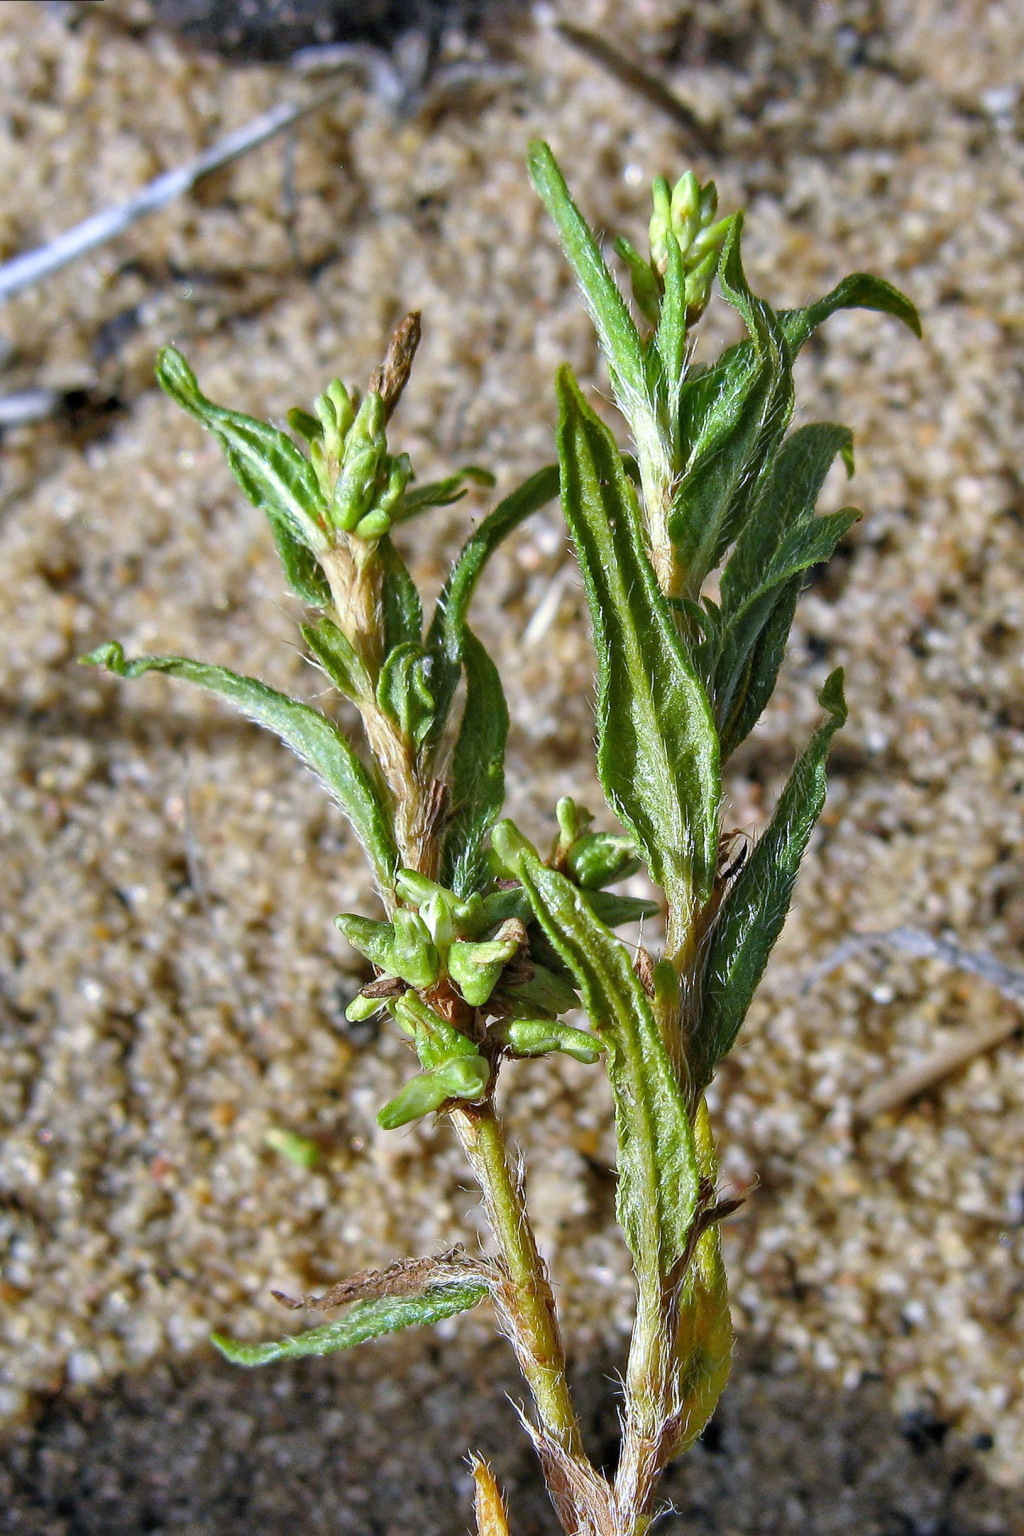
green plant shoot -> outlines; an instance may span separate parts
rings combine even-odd
[[[174,656],[128,658],[113,640],[83,659],[129,679],[157,670],[208,688],[281,738],[318,775],[365,851],[386,916],[339,915],[338,927],[374,970],[347,1015],[386,1015],[415,1055],[415,1069],[377,1118],[389,1130],[438,1114],[453,1127],[480,1186],[494,1241],[488,1259],[469,1259],[460,1249],[357,1277],[312,1305],[339,1307],[336,1320],[269,1344],[213,1340],[228,1359],[247,1366],[349,1348],[384,1333],[449,1317],[489,1298],[533,1395],[529,1427],[558,1516],[568,1536],[641,1536],[654,1517],[660,1474],[708,1421],[728,1376],[732,1339],[718,1225],[737,1203],[717,1194],[715,1149],[703,1096],[721,1057],[732,1048],[786,916],[800,863],[824,803],[828,746],[847,715],[839,670],[821,688],[822,723],[796,762],[767,828],[743,864],[731,860],[722,820],[721,768],[757,722],[774,689],[806,573],[828,559],[858,514],[817,515],[816,498],[835,459],[852,466],[850,433],[828,422],[791,431],[794,357],[812,331],[840,306],[877,309],[920,333],[913,305],[883,280],[858,273],[806,308],[779,312],[750,289],[741,260],[742,214],[719,216],[714,183],[654,181],[649,253],[615,242],[631,286],[631,307],[546,144],[532,145],[528,163],[593,319],[626,430],[621,444],[566,367],[557,375],[557,463],[539,469],[483,519],[454,564],[430,620],[391,530],[491,479],[472,465],[435,484],[418,485],[407,454],[392,451],[388,428],[411,372],[420,317],[404,320],[364,394],[337,379],[284,431],[209,401],[180,353],[163,350],[156,374],[166,392],[216,437],[244,494],[266,514],[288,585],[309,610],[301,633],[312,659],[362,719],[362,740],[351,740],[334,716],[221,667]],[[618,1219],[633,1262],[638,1304],[621,1405],[622,1445],[613,1475],[590,1462],[569,1390],[557,1309],[494,1096],[504,1062],[561,1053],[609,1075],[615,1104]],[[556,837],[545,855],[503,816],[509,713],[496,665],[469,623],[470,603],[490,556],[531,514],[558,496],[583,577],[597,652],[597,772],[619,832],[593,831],[591,815],[568,798],[555,807]],[[691,367],[692,337],[716,284],[748,333],[710,366]],[[621,924],[658,917],[659,906],[608,888],[642,867],[663,893],[664,945],[629,950],[616,935]],[[475,1467],[481,1531],[506,1531],[504,1505],[489,1471]],[[267,1142],[302,1170],[315,1162],[316,1145],[279,1130]]]

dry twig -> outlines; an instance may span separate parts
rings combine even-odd
[[[711,128],[701,122],[690,108],[675,95],[660,78],[621,52],[605,39],[586,29],[560,22],[555,28],[563,38],[605,69],[623,84],[638,93],[667,116],[699,147],[709,153],[713,151],[718,137]]]
[[[342,82],[336,79],[331,86],[302,103],[281,103],[213,144],[185,166],[161,174],[122,204],[102,210],[42,246],[18,256],[0,266],[0,300],[8,298],[125,232],[138,220],[161,209],[196,185],[200,179],[255,149],[328,102],[337,94]],[[335,66],[338,70],[355,68],[370,72],[380,64],[373,49],[352,48]]]
[[[970,951],[947,939],[938,939],[920,930],[901,927],[889,931],[851,935],[812,971],[801,991],[805,992],[852,957],[870,948],[894,948],[919,958],[937,959],[962,971],[977,975],[1014,1003],[1024,1004],[1024,973],[1007,967],[987,953]],[[857,1118],[864,1122],[894,1110],[933,1087],[980,1054],[1006,1040],[1021,1027],[1021,1018],[1011,1014],[950,1040],[920,1060],[895,1073],[892,1077],[864,1092],[856,1106]]]

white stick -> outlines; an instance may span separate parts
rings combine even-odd
[[[1021,1027],[1020,1016],[1011,1014],[947,1040],[941,1046],[896,1072],[891,1078],[866,1090],[855,1104],[855,1115],[863,1123],[897,1108],[931,1088],[982,1053],[1007,1040]],[[814,969],[801,990],[804,994],[813,984],[865,949],[892,947],[919,958],[938,959],[955,968],[979,976],[1016,1005],[1024,1004],[1024,972],[1006,967],[989,953],[970,951],[953,942],[906,926],[887,931],[851,935]]]
[[[0,301],[12,295],[127,230],[137,220],[160,209],[191,188],[200,178],[259,146],[330,99],[338,91],[340,82],[303,104],[282,103],[212,145],[189,164],[160,175],[123,203],[95,214],[43,246],[16,257],[0,267]],[[365,68],[368,62],[360,50],[339,63]]]

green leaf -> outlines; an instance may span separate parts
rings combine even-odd
[[[322,617],[315,623],[300,626],[302,637],[318,663],[337,688],[349,699],[365,699],[372,695],[372,686],[366,669],[350,642],[338,626],[330,618]]]
[[[623,947],[593,915],[586,896],[561,874],[548,868],[510,821],[502,821],[492,835],[500,857],[524,884],[541,928],[577,979],[589,1021],[607,1052],[609,1074],[615,1098],[619,1180],[616,1212],[633,1254],[641,1286],[659,1295],[685,1251],[698,1202],[699,1176],[691,1122],[646,995]]]
[[[629,269],[633,294],[637,306],[646,319],[653,325],[657,326],[661,304],[661,291],[650,261],[645,259],[625,237],[617,236],[613,243],[617,253]]]
[[[720,730],[720,744],[722,763],[726,762],[736,748],[749,734],[760,717],[774,690],[785,652],[803,582],[800,577],[794,577],[779,592],[761,629],[754,639],[732,690],[732,708],[727,712],[723,709]]]
[[[530,1018],[542,1014],[554,1016],[576,1010],[581,1004],[572,983],[571,973],[567,968],[562,976],[531,958],[532,974],[528,980],[504,985],[501,990],[502,1002],[511,1006],[512,1016]],[[532,906],[527,914],[528,920],[533,918]]]
[[[722,604],[715,640],[713,692],[724,760],[747,735],[772,694],[794,613],[804,570],[829,558],[838,542],[859,515],[851,509],[822,518],[814,517],[815,502],[833,460],[839,453],[852,471],[852,436],[845,427],[818,422],[794,432],[777,453],[759,498],[740,535],[721,581]]]
[[[252,1368],[280,1360],[330,1354],[414,1325],[430,1325],[475,1306],[487,1295],[488,1287],[483,1281],[465,1281],[430,1288],[421,1295],[412,1297],[388,1297],[354,1303],[343,1317],[295,1336],[263,1344],[245,1344],[215,1333],[210,1340],[224,1357],[232,1363]]]
[[[837,455],[842,454],[848,473],[853,473],[852,435],[846,427],[830,423],[814,423],[797,430],[783,442],[773,460],[770,475],[736,543],[736,547],[722,575],[721,588],[722,613],[728,617],[737,612],[761,582],[766,568],[773,559],[785,535],[796,525],[811,520],[823,483]]]
[[[855,273],[848,276],[819,301],[807,307],[781,312],[780,319],[787,341],[794,356],[818,326],[840,309],[857,308],[884,313],[900,320],[919,339],[923,333],[917,309],[902,292],[886,281],[866,273]]]
[[[674,238],[667,240],[667,265],[664,278],[665,290],[658,323],[653,340],[653,347],[660,364],[669,421],[675,438],[674,449],[678,453],[678,430],[680,393],[685,375],[687,336],[686,276],[678,240]]]
[[[418,748],[430,730],[435,708],[435,702],[427,680],[427,653],[419,642],[403,642],[388,653],[382,668],[377,689],[377,700],[382,710],[395,722],[406,739]]]
[[[293,533],[290,525],[282,517],[265,507],[271,531],[286,580],[293,593],[311,606],[325,609],[331,602],[330,585],[315,556]],[[250,500],[260,505],[255,496],[250,496]]]
[[[602,890],[584,890],[582,894],[591,910],[600,922],[611,928],[657,916],[660,910],[658,903],[644,898],[638,898]]]
[[[505,538],[527,518],[558,495],[558,468],[549,465],[537,472],[506,498],[488,515],[464,546],[451,571],[439,597],[427,636],[427,646],[432,658],[430,681],[438,705],[431,740],[435,745],[442,734],[460,678],[468,610],[478,580],[486,562]]]
[[[720,788],[717,739],[706,692],[683,648],[645,551],[636,498],[609,430],[586,405],[568,369],[562,369],[557,380],[560,405],[559,444],[563,510],[576,549],[590,605],[598,664],[598,771],[605,794],[681,918],[710,893],[716,866]]]
[[[717,1061],[731,1049],[787,915],[799,866],[826,798],[825,762],[831,739],[847,718],[842,669],[837,669],[827,680],[818,699],[829,715],[796,763],[769,824],[726,897],[711,937],[705,972],[703,1007],[700,1022],[687,1048],[696,1091],[702,1089],[711,1078]]]
[[[719,281],[724,296],[739,312],[752,338],[746,347],[731,348],[714,367],[686,384],[681,392],[681,438],[686,456],[685,472],[673,499],[668,528],[685,575],[684,595],[695,601],[706,575],[718,565],[735,533],[741,528],[754,498],[758,477],[788,425],[794,401],[790,353],[778,318],[768,304],[752,294],[743,271],[740,248],[742,219],[738,213],[733,219],[722,253]]]
[[[451,505],[462,499],[467,493],[467,483],[489,488],[495,485],[495,478],[492,473],[478,466],[468,464],[453,475],[442,480],[408,488],[392,516],[393,523],[405,521],[427,509]]]
[[[377,542],[375,560],[383,572],[381,586],[381,612],[383,636],[383,650],[386,655],[402,643],[421,643],[423,635],[423,613],[419,594],[405,563],[392,541],[386,535]]]
[[[636,412],[650,411],[644,347],[628,307],[583,216],[577,208],[550,148],[541,141],[532,141],[528,148],[527,163],[532,182],[557,228],[565,254],[575,274],[613,375],[616,393],[623,395],[624,412],[631,421]]]
[[[298,543],[315,552],[328,548],[329,540],[322,518],[326,507],[312,466],[287,435],[266,423],[216,405],[202,394],[192,371],[180,353],[172,347],[164,347],[158,355],[156,375],[161,386],[179,404],[219,438],[229,465],[244,492],[269,518],[277,536],[277,526],[281,523]]]
[[[505,802],[504,760],[509,724],[508,710],[498,670],[483,646],[466,624],[462,629],[462,663],[467,681],[463,714],[453,754],[450,778],[451,806],[444,840],[442,881],[458,896],[467,897],[479,887],[484,873],[484,860],[488,835]]]
[[[370,861],[381,890],[390,891],[399,861],[388,815],[367,772],[342,732],[322,714],[250,677],[240,676],[226,669],[175,656],[145,656],[128,661],[119,642],[108,642],[81,659],[83,664],[103,666],[120,677],[135,678],[153,670],[178,677],[211,690],[232,703],[244,716],[274,732],[318,775],[349,820]]]

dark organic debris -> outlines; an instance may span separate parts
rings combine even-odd
[[[419,31],[435,34],[444,28],[472,29],[490,7],[482,0],[240,0],[153,0],[153,15],[158,25],[175,31],[198,46],[238,58],[274,61],[286,59],[299,50],[346,42],[365,42],[386,46],[405,33]]]

